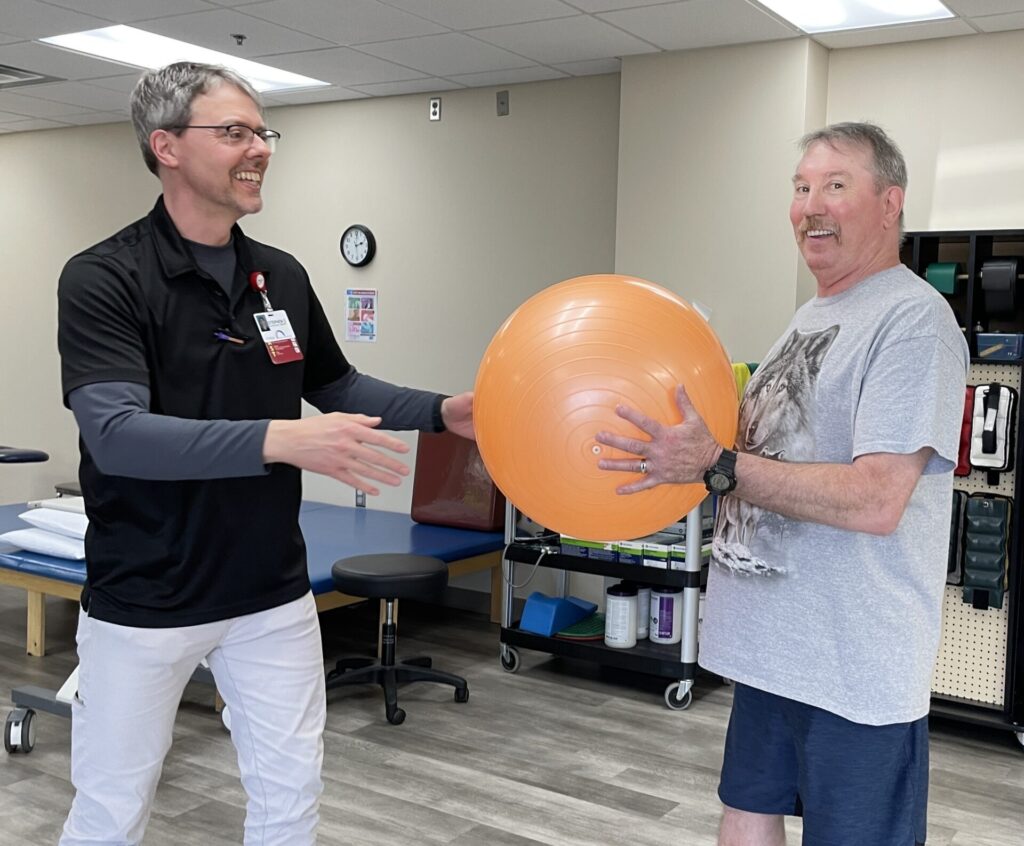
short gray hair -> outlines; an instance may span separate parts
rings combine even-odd
[[[804,154],[814,144],[821,142],[834,147],[838,144],[845,144],[870,150],[872,154],[872,168],[875,178],[876,191],[880,192],[895,185],[905,191],[907,186],[907,170],[905,160],[899,148],[880,126],[867,122],[845,122],[830,125],[804,135],[798,144]]]
[[[133,89],[130,100],[132,120],[145,163],[153,174],[158,175],[157,162],[149,143],[150,134],[155,130],[187,125],[190,121],[192,105],[196,98],[223,84],[232,84],[253,100],[262,115],[263,105],[259,94],[247,80],[234,71],[223,66],[189,62],[179,62],[144,73]]]

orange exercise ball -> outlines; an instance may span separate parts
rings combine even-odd
[[[682,420],[675,398],[676,385],[683,383],[696,409],[718,442],[732,446],[737,431],[738,399],[732,367],[724,348],[706,320],[689,304],[665,288],[641,279],[617,275],[593,275],[574,278],[551,286],[527,300],[502,324],[483,356],[475,384],[474,415],[477,443],[485,465],[498,487],[519,510],[548,529],[581,538],[602,541],[634,539],[658,531],[683,517],[707,495],[703,484],[661,485],[634,495],[617,495],[616,488],[638,477],[598,468],[599,459],[627,457],[625,453],[598,443],[594,435],[603,429],[636,438],[647,436],[614,412],[618,404],[631,405],[661,423],[675,424]]]

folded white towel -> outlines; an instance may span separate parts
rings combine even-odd
[[[36,528],[30,528],[11,531],[0,535],[0,541],[5,542],[28,551],[71,560],[85,560],[84,541]]]
[[[85,515],[72,512],[55,510],[47,507],[29,509],[18,516],[32,526],[80,540],[84,539],[88,524],[88,519]]]

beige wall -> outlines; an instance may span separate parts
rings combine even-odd
[[[73,129],[0,135],[0,172],[3,184],[0,210],[0,298],[7,316],[4,320],[5,353],[0,368],[0,443],[42,449],[52,454],[49,463],[0,466],[0,503],[53,495],[53,484],[77,479],[77,431],[70,413],[62,407],[56,340],[56,285],[64,261],[71,255],[110,234],[148,210],[156,191],[157,181],[146,171],[128,125],[108,125]]]
[[[1024,31],[1010,32],[836,51],[831,54],[828,97],[829,121],[869,119],[882,124],[901,145],[909,166],[909,188],[906,209],[908,230],[1020,228],[1024,225],[1024,110],[1017,104],[1015,94],[1024,75]]]
[[[697,300],[712,309],[711,322],[735,360],[758,360],[785,326],[798,299],[796,269],[798,260],[787,216],[796,139],[824,118],[825,51],[805,39],[784,42],[627,58],[623,63],[619,154],[616,270],[662,283],[689,300]]]
[[[344,333],[344,288],[380,288],[380,341],[376,344],[341,343],[359,369],[389,380],[450,393],[471,388],[479,360],[495,329],[519,303],[546,285],[580,273],[610,271],[613,267],[618,118],[617,75],[512,86],[510,116],[496,118],[494,88],[444,93],[443,121],[427,122],[426,95],[275,109],[267,121],[284,134],[265,187],[265,211],[241,222],[249,235],[293,252],[306,266],[340,338]],[[0,373],[4,401],[0,443],[37,447],[53,454],[48,464],[5,467],[0,476],[0,502],[49,495],[54,482],[74,479],[77,465],[76,431],[70,414],[61,407],[55,325],[55,282],[65,259],[149,210],[159,186],[145,169],[126,124],[0,136],[0,170],[4,175],[4,202],[0,204],[0,296],[13,316],[5,325],[8,354]],[[343,263],[338,250],[339,235],[352,221],[369,225],[378,238],[378,258],[358,272]],[[307,475],[306,494],[312,498],[351,504],[353,492],[335,482]],[[393,511],[409,507],[409,484],[373,503]]]

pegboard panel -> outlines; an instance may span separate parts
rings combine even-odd
[[[939,654],[933,671],[932,692],[997,707],[1004,706],[1010,596],[1005,594],[1002,609],[979,610],[964,602],[962,586],[947,585],[944,593],[942,634]],[[987,472],[974,470],[969,477],[954,477],[954,487],[969,493],[997,494],[1014,498],[1016,469],[1000,474],[998,486],[988,485]],[[974,385],[996,382],[1013,387],[1019,394],[1021,385],[1021,366],[1014,364],[975,364],[971,368],[968,383]],[[1021,456],[1015,456],[1015,464],[1020,465]]]
[[[1004,703],[1008,629],[1009,594],[1004,595],[1003,609],[978,610],[963,601],[963,587],[947,585],[944,594],[941,644],[932,679],[932,692],[951,696],[1001,708]]]

